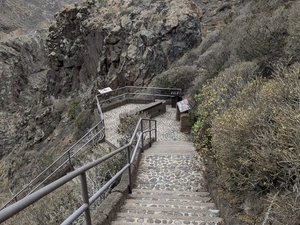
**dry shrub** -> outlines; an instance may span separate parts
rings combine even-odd
[[[78,208],[83,204],[81,190],[80,176],[76,178],[44,197],[15,216],[3,223],[5,225],[25,225],[29,224],[34,225],[41,225],[60,224]],[[127,152],[125,151],[107,160],[91,169],[86,172],[88,191],[90,197],[94,194],[110,179],[125,165],[126,161]],[[101,149],[100,146],[96,146],[86,151],[86,155],[81,155],[77,160],[76,167],[80,166],[104,156],[102,155],[109,151]],[[97,213],[97,208],[103,201],[111,191],[113,187],[118,184],[119,179],[109,187],[90,207],[91,213]],[[72,224],[84,224],[84,213]]]
[[[299,196],[296,195],[290,192],[285,192],[287,193],[282,193],[279,197],[275,196],[275,198],[270,197],[269,201],[272,208],[270,208],[270,212],[266,221],[273,225],[289,224],[290,225],[298,225],[300,220],[300,203]],[[271,201],[274,199],[274,202]]]
[[[209,129],[211,126],[211,122],[214,117],[224,110],[229,106],[231,102],[233,97],[237,95],[246,85],[249,81],[256,77],[257,69],[257,64],[254,62],[242,62],[244,63],[237,64],[227,69],[219,76],[213,79],[205,85],[204,84],[202,88],[193,100],[195,102],[194,105],[198,105],[197,108],[193,109],[191,113],[197,118],[197,122],[194,124],[193,131],[194,136],[197,144],[202,147],[202,151],[206,152],[208,147],[210,146],[210,136]]]
[[[288,25],[287,30],[289,35],[287,39],[286,53],[292,61],[299,61],[300,59],[300,41],[299,43],[300,35],[300,22],[299,24],[300,18],[300,13],[299,15],[300,7],[300,3],[298,0],[290,9],[288,13]]]
[[[29,224],[34,225],[41,225],[60,224],[70,215],[76,210],[76,208],[81,201],[80,191],[79,193],[73,185],[68,184],[58,189],[54,192],[43,198],[31,206],[30,206],[2,224],[7,225],[14,225],[16,224],[21,225],[25,225]]]
[[[92,114],[91,110],[83,110],[76,118],[74,124],[74,132],[73,136],[77,139],[81,138],[83,135],[87,133],[92,124]]]
[[[155,81],[155,86],[159,87],[168,88],[172,88],[176,87],[177,88],[182,88],[183,90],[187,89],[190,85],[191,83],[198,74],[198,70],[196,66],[181,66],[179,67],[175,67],[168,70],[156,76]]]
[[[221,71],[223,71],[226,66],[228,59],[228,58],[230,54],[229,53],[222,42],[217,42],[212,45],[206,52],[201,55],[195,63],[197,66],[205,70],[206,70],[208,78],[212,78],[217,76]]]
[[[281,193],[289,193],[289,196],[294,198],[294,203],[280,202],[276,199],[276,214],[274,220],[290,217],[288,221],[282,222],[285,224],[297,224],[293,222],[297,220],[299,216],[295,213],[289,216],[285,215],[289,207],[295,211],[300,206],[297,197],[300,193],[300,149],[300,107],[299,103],[300,95],[300,89],[298,80],[300,73],[298,68],[290,71],[280,70],[274,75],[274,79],[268,80],[257,79],[252,82],[241,92],[241,96],[237,96],[233,101],[229,108],[224,111],[213,119],[211,128],[213,156],[220,167],[219,181],[226,190],[235,192],[242,198],[243,194],[252,191],[265,194],[273,192],[279,192],[278,199],[282,197]]]
[[[119,124],[117,129],[117,133],[121,134],[123,137],[118,140],[120,146],[127,144],[131,138],[135,129],[140,118],[150,118],[150,117],[147,113],[141,112],[140,113],[130,114],[129,114],[123,119],[122,123]],[[143,124],[144,125],[143,128],[147,130],[147,126]]]
[[[271,61],[280,57],[286,41],[287,31],[286,32],[287,24],[287,16],[285,8],[280,3],[270,2],[266,3],[265,1],[252,1],[245,7],[230,25],[222,33],[220,38],[223,42],[224,48],[228,48],[231,53],[230,58],[230,63],[235,63],[239,61],[249,61],[256,60],[259,58],[264,61]]]

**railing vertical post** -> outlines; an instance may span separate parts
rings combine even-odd
[[[128,185],[128,189],[130,194],[132,193],[132,187],[131,168],[130,162],[131,160],[130,147],[127,147],[127,163],[129,164],[128,171],[128,181],[129,179],[128,183],[129,181]]]
[[[71,161],[70,151],[68,151],[68,157],[71,170],[73,167]]]
[[[141,152],[144,152],[144,142],[143,129],[143,118],[141,121],[141,126],[142,138],[141,143],[142,141],[142,147]]]
[[[89,205],[89,200],[87,184],[86,178],[86,174],[85,172],[81,174],[80,179],[81,179],[82,193],[83,201],[84,203]],[[90,212],[89,206],[85,211],[85,215],[86,225],[92,225],[91,217]]]
[[[157,141],[157,121],[155,119],[154,123],[155,121],[155,141]]]
[[[150,136],[149,139],[150,139],[149,143],[149,147],[151,147],[151,145],[152,139],[151,141],[152,137],[151,132],[152,134],[151,127],[151,120],[149,120],[149,131],[150,129],[149,136]]]

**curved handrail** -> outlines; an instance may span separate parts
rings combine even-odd
[[[133,162],[140,145],[141,143],[141,149],[144,149],[143,142],[145,132],[150,134],[150,145],[152,140],[151,136],[151,132],[155,130],[155,135],[154,142],[157,138],[157,127],[156,120],[148,119],[144,119],[140,118],[136,127],[129,142],[129,143],[110,153],[86,165],[79,168],[64,176],[44,187],[29,195],[15,203],[0,211],[0,223],[4,221],[18,213],[45,196],[57,189],[63,185],[69,182],[76,177],[80,176],[81,180],[81,184],[84,203],[71,215],[61,224],[65,225],[70,224],[76,219],[85,211],[86,224],[91,224],[91,220],[90,215],[89,208],[92,203],[114,182],[121,176],[126,169],[128,169],[129,177],[129,190],[131,193],[131,166]],[[105,161],[117,154],[127,149],[127,164],[101,188],[90,198],[88,196],[86,182],[86,177],[85,172]],[[141,130],[138,139],[131,157],[130,156],[130,149],[139,130],[139,127]],[[148,121],[150,129],[143,130],[143,121]],[[151,122],[155,122],[155,128],[151,129]]]

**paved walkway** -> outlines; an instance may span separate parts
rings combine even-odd
[[[154,143],[152,147],[144,152],[139,166],[136,184],[132,194],[131,193],[125,202],[112,225],[161,224],[169,224],[178,225],[182,224],[201,225],[221,225],[223,220],[218,217],[218,212],[208,193],[203,185],[205,181],[204,177],[198,167],[194,157],[196,153],[192,143],[185,141],[159,141]]]
[[[158,141],[154,143],[152,147],[143,153],[139,166],[137,178],[133,192],[125,202],[112,225],[159,224],[169,224],[216,225],[222,224],[222,219],[218,217],[218,212],[211,200],[205,186],[206,182],[202,172],[204,168],[198,155],[190,141],[190,135],[179,132],[179,123],[176,119],[176,110],[167,105],[167,113],[154,118],[157,122],[158,128]],[[122,136],[116,134],[116,130],[119,123],[119,114],[129,111],[140,105],[129,104],[104,113],[106,128],[106,138],[118,147],[117,139]]]
[[[190,135],[179,132],[179,123],[176,119],[176,109],[168,105],[167,104],[166,113],[154,118],[157,122],[158,130],[158,141],[190,141]],[[117,147],[119,147],[118,141],[122,136],[117,133],[117,128],[119,124],[119,114],[131,111],[137,107],[141,106],[141,104],[129,104],[122,106],[104,113],[104,117],[106,129],[106,139]]]

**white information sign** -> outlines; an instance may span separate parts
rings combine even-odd
[[[100,93],[101,94],[107,93],[113,90],[109,87],[106,87],[106,88],[98,90]]]

